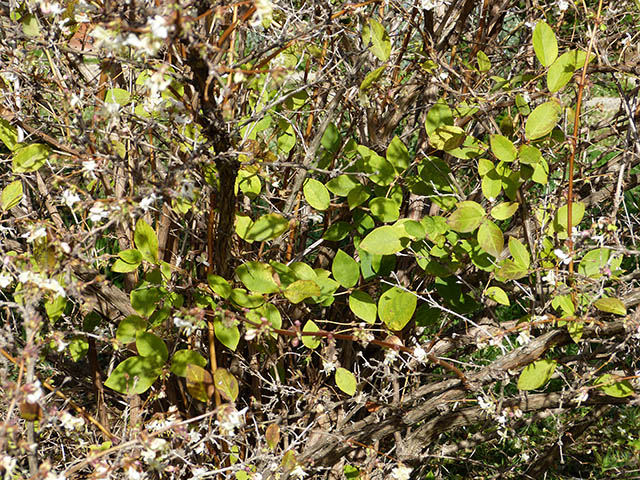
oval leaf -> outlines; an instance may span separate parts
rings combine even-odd
[[[213,380],[214,378],[214,385],[224,399],[228,401],[234,402],[239,394],[239,387],[238,382],[232,374],[226,370],[219,367],[214,373]]]
[[[314,209],[322,211],[327,210],[330,204],[330,196],[328,191],[324,184],[314,179],[307,179],[304,184],[303,191],[306,200]]]
[[[350,288],[356,285],[359,279],[360,270],[359,265],[352,257],[340,249],[339,249],[333,260],[332,267],[332,272],[335,279],[345,288]]]
[[[550,65],[556,60],[558,53],[558,49],[557,40],[555,34],[549,25],[545,22],[542,21],[537,23],[533,31],[533,45],[536,56],[540,62],[544,67],[548,67]]]
[[[520,374],[517,385],[519,390],[533,390],[538,388],[545,384],[550,379],[556,368],[557,362],[553,360],[539,360],[528,365]]]
[[[15,180],[8,185],[2,190],[2,194],[0,196],[0,205],[3,211],[7,211],[19,204],[22,199],[23,193],[23,188],[21,180]]]
[[[178,376],[183,377],[187,377],[187,367],[190,365],[195,365],[204,368],[208,361],[201,355],[193,350],[184,349],[178,351],[173,355],[171,364],[170,371]]]
[[[381,295],[378,304],[378,313],[381,319],[387,326],[391,330],[397,331],[402,330],[411,319],[415,311],[417,304],[417,297],[412,293],[401,289],[397,287],[393,287]]]
[[[496,224],[489,220],[485,220],[478,230],[477,236],[478,242],[481,248],[488,253],[496,257],[500,255],[504,246],[504,241],[503,234],[499,227]]]
[[[231,350],[235,351],[239,342],[240,338],[240,334],[239,330],[237,326],[228,327],[223,324],[221,320],[214,320],[214,330],[216,338],[224,345]]]
[[[465,233],[474,231],[481,223],[485,215],[485,212],[482,206],[475,202],[471,201],[465,201],[458,204],[457,208],[447,220],[448,225],[454,230],[460,232]]]
[[[213,380],[210,372],[197,364],[190,364],[186,366],[187,390],[194,398],[208,404],[209,399],[213,396],[214,390]]]
[[[500,304],[508,306],[511,304],[506,293],[501,288],[496,286],[491,286],[485,291],[485,295],[489,298]]]
[[[355,394],[357,387],[357,382],[355,376],[349,371],[341,367],[336,369],[335,378],[336,384],[340,390],[349,395],[352,396]]]
[[[616,298],[608,297],[602,297],[594,303],[595,307],[599,310],[605,312],[623,316],[627,314],[626,308],[622,301]]]
[[[595,385],[602,385],[600,389],[606,394],[613,397],[620,398],[626,397],[632,395],[634,391],[630,383],[626,380],[619,382],[615,382],[615,377],[609,374],[604,374],[596,380]]]
[[[356,290],[349,296],[349,306],[354,315],[370,324],[374,324],[376,319],[377,311],[376,303],[370,295],[363,291]]]
[[[236,271],[236,274],[240,280],[249,291],[262,294],[268,294],[277,292],[279,288],[275,282],[273,276],[275,272],[270,265],[260,262],[250,261],[238,267]]]
[[[316,337],[309,335],[305,335],[307,336],[302,336],[302,341],[305,346],[310,349],[316,349],[320,344],[320,340]],[[320,331],[318,327],[312,320],[308,320],[303,328],[303,332],[315,332]]]
[[[143,393],[154,383],[162,371],[162,367],[158,365],[156,357],[148,357],[136,356],[127,359],[122,362],[114,369],[103,385],[120,393],[130,395]]]
[[[401,241],[402,233],[399,229],[391,226],[383,226],[377,228],[368,234],[362,241],[358,247],[370,253],[378,255],[389,255],[394,254],[400,251],[404,248],[403,242]]]
[[[562,110],[559,104],[554,101],[549,101],[536,107],[529,117],[527,119],[525,126],[525,135],[530,140],[534,140],[545,136],[551,132],[558,122]]]
[[[246,233],[245,238],[248,242],[256,241],[261,242],[273,239],[279,236],[287,230],[289,226],[289,222],[281,215],[274,213],[269,213],[261,217],[251,225]]]
[[[134,240],[137,248],[145,260],[156,265],[158,262],[158,240],[155,232],[152,227],[147,224],[145,220],[139,219],[136,224],[136,228],[134,234]]]

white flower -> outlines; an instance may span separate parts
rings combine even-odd
[[[51,471],[49,471],[44,479],[45,480],[65,480],[66,478],[64,474],[63,473],[57,474],[55,472]]]
[[[290,475],[294,478],[299,479],[303,479],[307,474],[300,465],[296,465],[296,466],[290,473]]]
[[[541,278],[544,281],[548,284],[552,286],[558,285],[557,284],[557,279],[554,270],[550,269],[547,273],[548,274]]]
[[[268,23],[271,21],[273,12],[273,3],[269,0],[254,0],[254,4],[256,9],[251,21],[251,26],[255,27],[260,25],[264,23],[264,22]]]
[[[527,344],[531,342],[531,336],[530,336],[528,331],[522,330],[519,334],[516,340],[519,345],[523,345]]]
[[[23,385],[23,390],[25,394],[25,401],[28,403],[36,403],[43,395],[40,381],[36,380],[35,382],[28,384]]]
[[[76,417],[65,411],[60,419],[61,424],[67,431],[77,430],[83,427],[85,423],[84,419],[81,417]]]
[[[0,273],[0,288],[4,288],[8,287],[11,283],[12,282],[12,278],[8,273],[4,272]]]
[[[394,349],[390,348],[386,350],[385,354],[384,363],[387,364],[392,364],[398,356],[398,352]]]
[[[248,406],[239,411],[231,405],[222,408],[218,413],[218,420],[216,420],[216,425],[228,435],[233,435],[236,427],[237,428],[244,424],[244,415],[248,408]]]
[[[485,411],[491,411],[494,409],[494,405],[493,401],[487,399],[486,401],[484,397],[478,396],[477,398],[478,404],[481,409]]]
[[[421,8],[427,11],[433,10],[441,6],[445,3],[444,0],[422,0],[421,3]]]
[[[148,210],[158,197],[154,194],[156,193],[151,193],[151,194],[141,200],[139,204],[140,208],[145,212],[148,211]]]
[[[331,374],[335,369],[336,371],[337,366],[336,362],[332,361],[324,361],[323,359],[323,367],[322,372],[326,374],[327,375]]]
[[[427,354],[425,350],[420,346],[419,346],[414,349],[413,354],[413,355],[418,361],[422,362],[427,358]]]
[[[88,160],[83,162],[82,167],[83,165],[83,170],[85,174],[89,174],[92,178],[95,178],[95,170],[97,166],[97,163],[93,160]]]
[[[60,296],[65,297],[66,293],[63,287],[59,283],[59,282],[53,279],[48,279],[40,274],[29,271],[25,271],[20,274],[18,278],[19,282],[23,284],[32,283],[42,289],[54,291],[56,293]]]
[[[402,465],[398,465],[400,466],[395,467],[392,472],[392,477],[397,480],[408,480],[410,479],[410,475],[412,471],[412,468]]]
[[[526,452],[525,452],[521,454],[521,457],[524,462],[528,462],[530,458],[530,455]]]
[[[109,217],[109,214],[101,203],[96,203],[89,211],[89,218],[92,222],[97,223],[104,219]]]
[[[166,21],[161,15],[157,15],[152,18],[148,20],[148,24],[151,30],[152,35],[159,38],[166,39],[168,36],[169,30]]]
[[[560,249],[555,249],[553,253],[554,253],[563,264],[568,264],[571,262],[572,258],[571,256],[566,254]]]
[[[189,480],[198,480],[202,478],[206,475],[208,471],[206,468],[202,467],[193,467],[192,470],[192,476]]]
[[[567,1],[565,0],[558,0],[557,5],[558,9],[562,12],[566,11],[568,9],[569,5]]]
[[[70,189],[68,189],[63,192],[62,197],[63,200],[66,205],[70,208],[72,207],[74,203],[80,201],[80,197]]]
[[[129,479],[130,480],[142,480],[145,476],[144,472],[140,471],[133,466],[134,465],[129,465],[126,469],[126,473]]]
[[[439,73],[439,78],[444,81],[445,80],[449,77],[449,73],[447,71],[443,71]]]
[[[589,396],[589,393],[587,389],[585,387],[584,389],[580,389],[579,393],[576,398],[576,401],[578,402],[578,406],[579,405],[587,400]]]
[[[17,464],[17,460],[7,455],[2,455],[0,458],[0,467],[4,468],[5,472],[5,478],[12,478],[12,473],[15,468]]]
[[[33,228],[30,232],[23,234],[22,237],[25,238],[28,243],[31,243],[36,240],[42,238],[46,237],[47,233],[45,227],[36,227],[38,228]]]

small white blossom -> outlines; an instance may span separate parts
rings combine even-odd
[[[528,462],[530,459],[530,455],[526,452],[525,452],[521,454],[521,457],[524,462]]]
[[[273,3],[269,0],[254,0],[254,4],[256,9],[251,21],[251,26],[255,27],[260,25],[266,22],[267,23],[271,22],[273,11]]]
[[[207,468],[201,467],[193,467],[191,471],[193,476],[189,479],[192,480],[199,480],[205,477],[205,476],[208,472]]]
[[[494,407],[494,405],[493,401],[483,398],[485,397],[478,396],[477,398],[478,404],[481,409],[485,411],[493,411]]]
[[[88,161],[84,161],[82,165],[84,173],[87,174],[93,178],[97,178],[95,176],[95,171],[97,167],[97,163],[93,160],[86,160]]]
[[[26,384],[22,387],[25,394],[25,401],[28,403],[36,403],[43,396],[43,392],[41,388],[41,384],[39,380],[37,380],[29,384]]]
[[[430,11],[435,9],[445,4],[444,0],[422,0],[420,5],[423,10]]]
[[[519,345],[523,345],[527,344],[531,342],[531,337],[528,331],[522,330],[519,334],[516,340]]]
[[[566,254],[560,249],[555,249],[553,253],[554,253],[563,264],[568,264],[571,262],[572,258],[571,256]]]
[[[4,288],[8,287],[11,283],[12,282],[12,278],[9,274],[5,272],[1,272],[0,275],[0,288]]]
[[[64,474],[63,473],[57,474],[53,471],[49,471],[44,479],[45,480],[66,480],[66,478]]]
[[[249,407],[246,407],[239,411],[234,406],[226,406],[218,414],[218,419],[216,422],[219,428],[229,435],[233,435],[236,428],[241,427],[244,423],[244,415]]]
[[[392,364],[398,356],[398,352],[394,349],[390,348],[386,350],[385,354],[384,363],[387,364]]]
[[[558,0],[557,5],[558,9],[562,12],[566,11],[568,9],[569,5],[567,1],[565,0]]]
[[[396,480],[408,480],[410,479],[410,475],[412,471],[412,468],[402,465],[398,465],[400,466],[395,467],[392,472],[392,477]]]
[[[167,25],[166,21],[161,15],[157,15],[152,18],[148,20],[148,24],[151,30],[152,35],[159,38],[165,39],[168,37],[169,29]]]
[[[76,417],[67,412],[64,412],[60,419],[61,424],[67,431],[77,430],[83,427],[85,423],[84,419],[81,417]]]
[[[145,212],[148,211],[152,204],[156,201],[158,197],[154,194],[156,193],[151,193],[151,194],[141,200],[139,204],[140,208]]]
[[[290,475],[294,478],[299,479],[303,479],[307,474],[300,465],[296,465],[296,466],[290,473]]]
[[[129,465],[126,469],[126,473],[129,480],[142,480],[145,476],[144,472],[141,471],[136,468],[132,465]]]
[[[36,227],[38,228],[33,228],[30,232],[23,234],[22,237],[25,238],[28,243],[31,243],[38,239],[46,237],[47,233],[45,227]]]
[[[63,200],[66,205],[70,208],[72,207],[74,203],[80,201],[80,197],[70,189],[68,189],[63,192],[62,197]]]
[[[587,389],[585,387],[584,389],[580,389],[579,393],[576,398],[576,401],[578,402],[578,406],[579,405],[587,400],[589,396],[589,393]]]
[[[65,297],[66,293],[64,289],[57,280],[53,279],[49,279],[40,274],[29,271],[21,272],[18,278],[19,282],[23,284],[32,283],[42,289],[46,290],[50,290],[56,293],[60,296]]]
[[[557,284],[557,278],[554,270],[550,269],[547,273],[542,279],[544,281],[548,284],[552,286],[556,286]]]
[[[98,203],[89,210],[89,218],[92,222],[97,223],[109,217],[108,211],[104,208],[102,204]]]
[[[326,374],[326,375],[330,375],[336,369],[338,365],[335,361],[324,361],[323,359],[323,367],[322,372]]]
[[[14,458],[7,455],[0,455],[0,467],[4,468],[5,472],[5,478],[12,478],[12,473],[15,468],[17,464],[17,460]]]
[[[418,361],[423,362],[427,357],[427,352],[420,346],[419,346],[414,349],[413,354],[413,355]]]

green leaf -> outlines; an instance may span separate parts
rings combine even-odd
[[[618,398],[626,397],[632,395],[634,392],[633,388],[629,381],[625,380],[619,382],[615,382],[615,377],[610,374],[604,374],[597,379],[594,384],[603,386],[598,387],[607,395]]]
[[[311,336],[302,336],[302,341],[305,346],[310,349],[314,349],[318,347],[321,342],[317,337]],[[315,332],[320,331],[318,327],[312,320],[308,320],[305,324],[302,331],[305,332]]]
[[[489,298],[500,304],[508,306],[511,304],[508,297],[504,290],[496,286],[491,287],[487,288],[484,294]]]
[[[360,274],[359,264],[349,255],[342,250],[340,248],[333,259],[332,268],[333,277],[340,283],[340,285],[346,288],[350,288],[356,285],[359,279],[359,272]]]
[[[527,119],[525,126],[525,135],[530,140],[534,140],[545,136],[551,132],[559,120],[562,109],[560,105],[555,101],[552,100],[542,104],[535,108]]]
[[[330,180],[326,185],[327,189],[337,196],[345,197],[356,187],[360,185],[360,184],[353,176],[344,174]]]
[[[481,223],[485,215],[484,208],[478,203],[471,201],[465,201],[458,203],[457,208],[447,220],[448,225],[455,231],[465,233],[474,231]]]
[[[533,31],[533,44],[535,53],[542,66],[547,67],[553,63],[556,59],[558,54],[558,49],[557,40],[555,34],[549,25],[545,22],[542,21],[537,23]]]
[[[192,350],[184,349],[178,351],[173,355],[170,370],[174,374],[181,377],[187,377],[187,369],[188,365],[196,365],[200,367],[206,367],[207,361],[202,355]]]
[[[355,290],[349,297],[349,306],[354,315],[370,324],[374,324],[376,319],[377,311],[376,303],[370,295],[363,291]]]
[[[444,98],[440,98],[428,112],[425,121],[425,127],[427,134],[431,137],[435,130],[443,126],[449,125],[453,126],[453,114],[451,110],[444,100]]]
[[[389,198],[377,197],[369,201],[369,207],[373,216],[383,223],[395,222],[399,218],[400,212],[398,204],[393,200]]]
[[[553,360],[540,360],[527,365],[520,375],[517,384],[518,390],[533,390],[539,388],[543,385],[550,379],[556,368],[557,362]]]
[[[352,229],[352,224],[345,222],[340,221],[332,224],[325,232],[322,237],[324,240],[331,241],[338,241],[342,240],[348,236]]]
[[[124,106],[128,104],[131,98],[131,94],[127,91],[123,89],[119,88],[112,88],[106,91],[105,98],[105,103],[116,103],[121,106]]]
[[[194,398],[208,404],[209,399],[213,396],[214,390],[213,379],[210,372],[197,364],[188,364],[186,367],[186,378],[187,390]]]
[[[357,387],[357,382],[354,374],[347,370],[341,367],[336,369],[335,378],[336,384],[340,390],[349,395],[352,396],[355,394]]]
[[[583,67],[586,59],[586,51],[571,50],[562,55],[552,64],[547,73],[547,85],[550,92],[556,92],[562,89],[571,79],[575,71]],[[589,61],[596,57],[592,56]]]
[[[461,146],[465,138],[466,134],[461,127],[446,125],[438,128],[429,136],[430,143],[436,150],[451,151]]]
[[[383,226],[377,228],[368,234],[362,241],[358,247],[372,254],[383,255],[389,255],[394,254],[404,249],[405,244],[402,240],[402,233],[400,229],[390,226]]]
[[[89,344],[85,337],[80,336],[76,336],[69,342],[68,349],[69,353],[73,361],[76,362],[84,357],[87,353],[89,349]]]
[[[518,264],[511,260],[505,260],[495,272],[495,276],[498,281],[505,282],[511,280],[515,280],[519,279],[528,275],[528,270],[522,267],[522,265]]]
[[[569,295],[556,295],[552,300],[552,307],[561,311],[562,316],[571,316],[575,315],[575,306],[572,297]]]
[[[546,185],[548,182],[549,167],[547,162],[542,158],[540,162],[535,166],[533,175],[531,176],[532,180],[541,185]]]
[[[247,167],[239,170],[236,181],[236,194],[238,189],[244,193],[249,198],[253,200],[259,195],[262,189],[262,184],[258,173],[259,171],[258,167],[252,168]]]
[[[225,400],[233,402],[237,399],[239,392],[239,387],[237,379],[232,374],[226,370],[221,368],[215,370],[213,377],[215,387]]]
[[[147,224],[145,220],[141,218],[137,221],[134,236],[134,240],[137,248],[145,260],[156,265],[158,262],[158,239],[155,232],[152,227]]]
[[[134,356],[123,361],[114,369],[103,385],[120,393],[130,395],[143,393],[150,388],[162,372],[162,368],[159,364],[156,356],[145,357],[141,356]]]
[[[529,165],[534,167],[542,161],[543,161],[542,155],[539,149],[533,146],[527,145],[521,145],[519,149],[519,160],[521,164]]]
[[[608,297],[602,297],[594,303],[595,307],[599,310],[605,312],[623,316],[627,314],[626,308],[622,301],[616,298]]]
[[[376,19],[369,19],[368,24],[363,27],[362,39],[364,44],[368,46],[370,42],[369,50],[382,61],[386,61],[390,58],[391,48],[391,43],[390,38],[383,26]]]
[[[240,338],[240,334],[239,330],[237,326],[227,327],[219,320],[214,320],[214,330],[216,338],[225,346],[231,350],[235,351],[239,343]]]
[[[49,319],[51,323],[55,323],[60,317],[63,314],[67,304],[66,298],[62,296],[57,296],[51,300],[47,300],[45,303],[45,310]]]
[[[286,155],[293,149],[296,143],[296,135],[293,126],[289,123],[284,120],[279,123],[281,132],[277,139],[278,150],[281,154]]]
[[[495,156],[501,161],[508,162],[512,162],[516,159],[518,152],[516,148],[512,142],[506,137],[502,135],[491,135],[490,139],[490,143],[491,149]]]
[[[161,297],[160,290],[155,287],[143,286],[135,290],[131,291],[130,295],[131,305],[137,313],[144,317],[149,317],[154,312]]]
[[[502,190],[503,184],[503,178],[499,175],[495,169],[494,169],[489,172],[482,178],[481,185],[482,191],[484,196],[491,201],[495,200],[499,195]]]
[[[554,233],[563,234],[563,238],[567,238],[568,214],[568,206],[566,204],[559,208],[554,218],[552,225]],[[572,202],[572,227],[579,225],[584,215],[586,207],[583,202]]]
[[[0,204],[3,211],[7,211],[19,204],[22,199],[23,195],[23,188],[21,180],[15,180],[3,188],[2,192],[0,196]]]
[[[321,295],[320,289],[314,280],[299,280],[290,284],[283,292],[285,297],[291,302],[295,304],[299,303],[308,298]]]
[[[478,242],[481,248],[488,253],[496,257],[500,255],[504,246],[504,242],[503,233],[497,225],[488,219],[486,219],[479,227],[477,235]]]
[[[342,140],[341,135],[338,129],[332,121],[327,127],[324,132],[321,141],[321,145],[327,150],[333,153],[337,152],[340,147]]]
[[[412,293],[401,289],[397,287],[393,287],[381,295],[378,304],[378,313],[381,319],[387,326],[391,330],[397,331],[402,330],[411,319],[415,311],[417,304],[417,297]]]
[[[487,55],[482,51],[478,51],[476,55],[476,57],[478,65],[478,70],[481,72],[486,72],[490,70],[491,66],[491,62]]]
[[[218,295],[224,299],[228,299],[230,297],[232,289],[231,286],[227,280],[220,276],[212,274],[207,276],[208,284],[213,291]]]
[[[116,333],[117,340],[124,344],[130,343],[136,340],[137,333],[146,329],[147,325],[147,320],[135,315],[130,315],[121,321],[118,326]]]
[[[256,308],[260,306],[265,302],[264,297],[260,294],[247,294],[247,291],[241,288],[233,288],[230,295],[230,300],[236,305],[240,307],[249,308]]]
[[[13,173],[24,173],[37,171],[46,161],[49,157],[50,153],[50,148],[44,144],[35,143],[30,145],[18,148],[13,153],[13,158],[12,169]]]
[[[330,203],[330,196],[328,191],[324,184],[323,184],[317,180],[308,178],[304,184],[303,191],[306,201],[315,209],[321,211],[328,210]]]
[[[3,118],[0,118],[0,140],[10,151],[14,151],[19,146],[18,137],[18,132],[17,128],[13,127],[8,121]]]
[[[247,235],[250,229],[254,224],[252,220],[248,215],[241,213],[236,213],[235,218],[235,230],[237,235],[244,240],[247,241]]]
[[[578,271],[580,274],[593,279],[599,279],[603,276],[607,269],[612,272],[614,272],[620,268],[622,260],[622,255],[618,255],[612,250],[604,248],[598,248],[590,251],[583,257],[579,264]]]
[[[280,289],[274,280],[273,276],[275,272],[270,265],[259,262],[251,261],[243,264],[236,269],[236,275],[248,290],[255,293],[268,294],[277,292]]]
[[[40,34],[40,27],[37,19],[34,15],[30,14],[26,14],[22,19],[22,26],[23,32],[26,36],[31,37],[38,37]]]
[[[245,239],[249,242],[257,241],[258,242],[264,242],[275,238],[286,232],[289,227],[289,222],[281,215],[274,213],[270,213],[259,217],[247,231]]]
[[[348,195],[347,199],[350,210],[352,210],[357,207],[364,203],[370,196],[370,194],[364,186],[360,185],[351,190]]]
[[[527,249],[520,240],[514,237],[509,237],[508,246],[509,244],[509,250],[513,259],[516,264],[524,269],[528,269],[530,265],[530,257],[529,253]]]
[[[366,75],[364,79],[361,83],[359,88],[363,92],[369,89],[374,83],[380,79],[382,75],[386,68],[386,65],[373,70]]]
[[[519,207],[519,203],[515,202],[503,202],[491,208],[491,215],[494,219],[499,220],[505,220],[512,217],[516,212]]]
[[[388,186],[395,180],[396,174],[393,165],[383,157],[367,147],[362,145],[358,145],[357,150],[363,160],[362,165],[364,173],[368,174],[370,180],[374,183],[381,186]],[[352,190],[347,198],[349,198],[353,192]]]
[[[168,358],[168,349],[164,341],[159,337],[151,333],[143,331],[138,331],[136,334],[136,348],[140,356],[145,357],[156,357],[161,365],[166,362]]]
[[[408,168],[410,164],[410,156],[407,148],[401,140],[396,136],[394,136],[387,149],[386,154],[387,159],[394,167],[397,173],[400,174]]]

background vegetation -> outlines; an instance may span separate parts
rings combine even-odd
[[[8,478],[229,478],[244,479],[307,478],[600,478],[634,474],[639,468],[637,386],[640,352],[638,241],[640,139],[637,131],[640,5],[635,1],[450,0],[335,2],[256,1],[206,2],[44,0],[2,3],[0,22],[0,298],[2,329],[0,336],[0,471]]]

